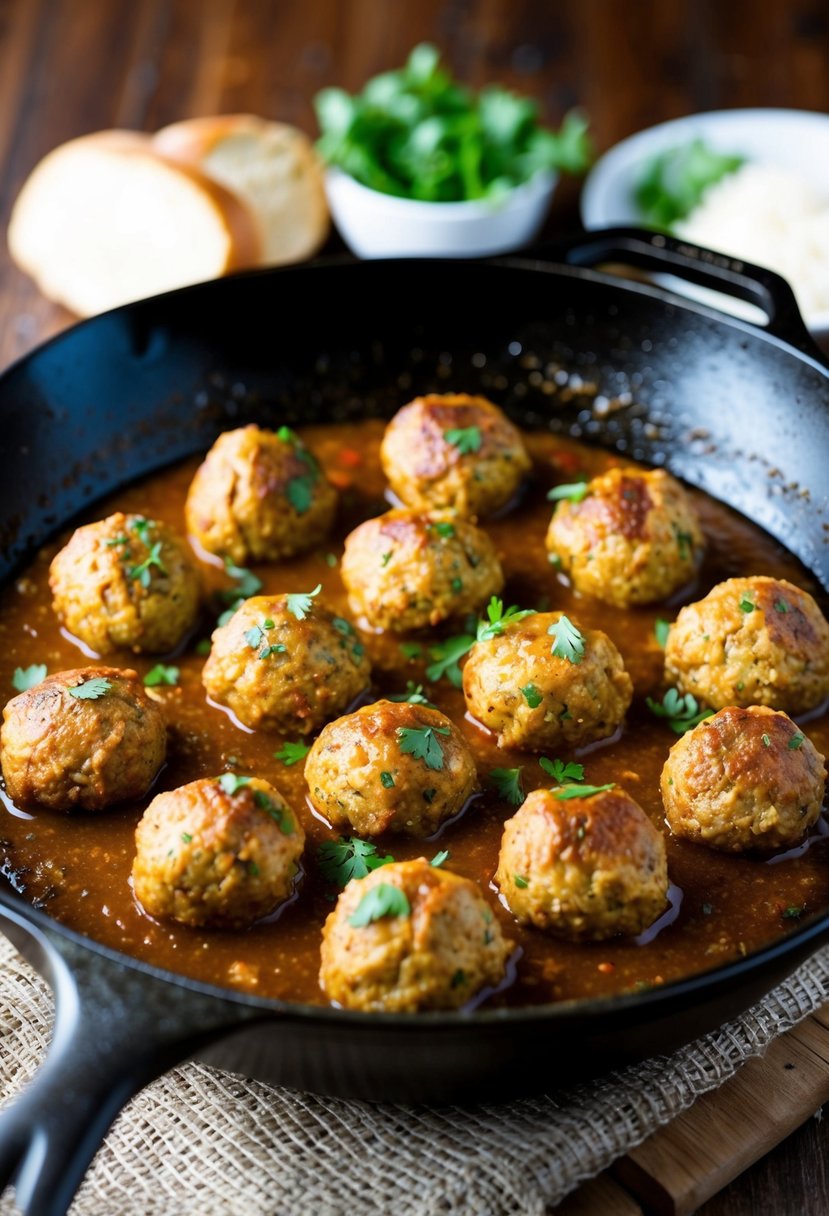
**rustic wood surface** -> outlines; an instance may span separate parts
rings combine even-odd
[[[697,110],[748,105],[790,106],[829,112],[829,6],[822,0],[592,0],[275,0],[0,0],[0,225],[4,232],[14,197],[36,161],[60,141],[98,128],[117,126],[151,130],[176,119],[205,113],[243,110],[283,119],[315,132],[311,98],[320,87],[336,83],[355,90],[374,72],[399,64],[415,42],[426,39],[439,43],[456,72],[475,85],[494,79],[538,97],[547,121],[556,122],[576,103],[588,111],[599,152],[641,127]],[[829,1131],[812,1119],[699,1210],[705,1216],[751,1216],[759,1212],[821,1216],[829,1211]],[[47,303],[9,262],[4,245],[0,249],[0,369],[72,320],[65,312]],[[578,187],[571,183],[559,191],[546,229],[548,235],[577,226]],[[595,1202],[578,1212],[629,1211],[609,1180],[595,1184]]]

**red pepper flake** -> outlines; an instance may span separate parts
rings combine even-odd
[[[337,470],[330,470],[327,474],[327,480],[338,489],[343,490],[349,489],[352,485],[352,478],[350,474]]]
[[[341,448],[338,454],[338,459],[341,465],[347,468],[356,468],[361,466],[363,462],[363,455],[359,451],[349,448]]]
[[[612,962],[606,961],[598,964],[598,971],[604,974],[612,974],[615,970],[615,966]]]

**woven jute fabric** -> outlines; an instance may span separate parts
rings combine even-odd
[[[427,1109],[327,1099],[282,1090],[191,1062],[178,1068],[139,1093],[117,1120],[95,1160],[72,1209],[73,1216],[389,1216],[444,1216],[541,1216],[582,1181],[594,1175],[735,1072],[740,1065],[829,999],[829,949],[822,951],[747,1014],[680,1051],[547,1096],[496,1105]],[[48,1043],[52,1010],[49,990],[40,978],[0,938],[0,1085],[9,1098],[35,1070]],[[16,1211],[9,1193],[0,1204],[2,1216]]]

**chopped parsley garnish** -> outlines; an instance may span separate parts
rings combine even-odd
[[[34,664],[24,669],[19,667],[15,668],[12,679],[12,684],[15,689],[20,692],[27,691],[41,682],[47,676],[47,666],[44,664]]]
[[[422,653],[422,646],[418,643],[411,643],[401,642],[399,646],[400,651],[407,660],[412,661],[418,659]]]
[[[693,538],[691,534],[675,528],[675,533],[680,560],[687,560],[691,555]]]
[[[181,832],[181,839],[184,843],[188,844],[192,842],[193,838],[192,834],[185,832]]]
[[[559,786],[575,782],[582,782],[584,775],[584,766],[575,762],[565,762],[557,758],[552,760],[542,756],[538,762],[543,771],[553,778]]]
[[[805,737],[803,733],[798,732],[789,739],[787,746],[787,750],[796,750],[800,749],[804,741]]]
[[[560,788],[553,791],[553,796],[561,800],[565,800],[577,798],[587,797],[614,789],[616,783],[610,783],[598,786],[586,784],[571,783],[565,785]],[[582,832],[580,838],[582,838],[584,833]]]
[[[423,761],[427,768],[437,771],[443,768],[444,756],[443,748],[437,735],[450,736],[450,727],[439,727],[409,728],[401,727],[396,730],[401,752],[405,754],[411,754],[417,759]]]
[[[380,778],[381,783],[384,788],[393,788],[395,785],[394,775],[388,771],[381,771]]]
[[[437,683],[444,675],[453,686],[460,688],[463,680],[458,661],[464,657],[475,643],[475,638],[471,633],[453,636],[430,647],[429,654],[433,661],[426,669],[426,676],[429,681]]]
[[[663,650],[667,644],[668,634],[672,623],[659,617],[655,622],[654,627],[654,634],[659,645]]]
[[[746,594],[742,596],[739,602],[739,608],[743,613],[748,614],[754,611],[755,607],[754,601]]]
[[[522,767],[510,769],[495,769],[490,772],[489,778],[498,796],[515,806],[521,805],[525,796],[521,781]]]
[[[805,913],[805,905],[801,906],[788,906],[781,914],[783,919],[798,919]]]
[[[388,700],[395,702],[407,702],[411,704],[421,704],[426,706],[433,707],[432,704],[424,694],[422,684],[415,685],[414,681],[408,680],[405,693],[392,694],[388,696]]]
[[[286,496],[298,514],[305,514],[312,505],[314,487],[320,477],[320,467],[315,457],[303,444],[298,435],[290,427],[282,426],[276,432],[277,436],[282,442],[290,444],[293,448],[296,456],[305,464],[307,471],[290,479],[286,487]]]
[[[344,618],[336,616],[331,619],[334,628],[344,636],[349,637],[353,636],[357,633],[350,622]]]
[[[459,594],[463,589],[463,580],[459,577],[452,578],[451,585],[451,589],[454,594]]]
[[[780,598],[774,601],[774,608],[776,612],[783,614],[790,612],[790,606],[786,600]]]
[[[374,844],[355,837],[324,843],[317,849],[317,860],[324,878],[342,888],[353,878],[363,878],[370,872],[395,860],[391,855],[379,856]]]
[[[520,889],[526,889],[529,884],[527,879],[521,875],[515,874],[514,879],[515,886]]]
[[[381,567],[385,568],[388,564],[393,554],[393,550],[389,550],[382,554],[381,559]]]
[[[697,699],[690,693],[681,695],[676,688],[671,688],[664,694],[661,704],[650,697],[646,698],[646,703],[649,709],[655,716],[665,718],[673,731],[678,734],[683,734],[714,713],[712,709],[700,708]]]
[[[428,528],[433,531],[442,538],[446,539],[454,537],[456,529],[453,523],[443,521],[429,523]]]
[[[559,501],[564,500],[577,503],[583,500],[586,496],[588,492],[588,483],[586,478],[573,483],[560,484],[552,488],[547,494],[547,499],[551,501]]]
[[[119,536],[105,540],[105,547],[114,547],[129,544],[129,538],[126,534],[122,533]]]
[[[462,455],[478,453],[482,445],[482,435],[481,430],[477,425],[464,428],[452,428],[444,432],[444,436],[448,443],[456,447]]]
[[[477,641],[484,641],[503,634],[505,627],[535,614],[535,609],[521,610],[514,604],[505,610],[503,600],[496,596],[492,596],[487,607],[487,620],[479,622],[477,630]]]
[[[555,639],[551,650],[552,655],[578,665],[583,660],[586,639],[566,615],[562,614],[557,621],[550,625],[547,632]]]
[[[530,683],[520,689],[520,691],[524,698],[529,708],[535,709],[542,703],[543,695],[534,683]]]
[[[66,690],[73,697],[79,699],[87,699],[96,700],[106,693],[109,692],[112,686],[110,680],[104,677],[94,677]]]
[[[166,665],[159,663],[154,666],[144,677],[143,682],[146,687],[154,687],[160,685],[177,686],[180,674],[180,670],[177,666],[171,665]]]
[[[770,737],[767,733],[763,733],[761,737],[763,745],[767,748],[771,746],[771,741]]]
[[[228,796],[234,796],[242,789],[250,784],[250,777],[240,775],[230,772],[222,773],[217,779],[217,783]]]
[[[354,927],[364,927],[373,922],[388,917],[408,917],[411,912],[411,907],[405,892],[398,887],[388,883],[381,883],[367,892],[360,901],[355,910],[348,918],[348,923]]]
[[[445,849],[440,851],[430,860],[430,866],[437,868],[441,867],[446,860],[450,857],[450,851]]]
[[[149,553],[144,561],[130,568],[127,572],[128,578],[137,580],[143,588],[149,588],[151,581],[151,568],[156,568],[165,576],[168,572],[161,559],[162,541],[157,541],[151,545]]]
[[[298,620],[304,620],[311,611],[313,607],[312,600],[322,591],[322,585],[318,584],[315,589],[308,593],[295,593],[286,595],[286,602],[287,610]]]
[[[276,804],[264,790],[254,789],[253,794],[254,801],[258,808],[267,813],[277,823],[284,835],[294,835],[294,823],[292,817],[285,808]]]
[[[266,633],[275,628],[275,622],[270,618],[265,618],[260,625],[255,625],[245,632],[244,636],[247,643],[251,648],[257,650],[259,659],[264,660],[275,654],[286,652],[286,646],[281,643],[269,643]]]
[[[278,752],[274,753],[275,758],[279,760],[286,766],[291,766],[303,760],[311,750],[310,746],[305,744],[300,741],[296,742],[290,742],[286,741]]]

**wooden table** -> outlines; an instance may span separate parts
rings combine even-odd
[[[425,39],[439,44],[457,73],[476,86],[495,79],[538,98],[547,120],[556,123],[573,104],[587,109],[599,151],[642,127],[696,110],[749,105],[786,106],[829,111],[829,6],[821,0],[585,0],[162,0],[0,0],[0,224],[5,229],[13,199],[34,163],[57,143],[90,130],[116,126],[151,130],[176,119],[210,112],[249,111],[286,120],[314,132],[312,97],[319,88],[335,83],[354,90],[375,72],[401,63],[412,44]],[[829,1130],[814,1118],[702,1209],[703,1216],[752,1216],[757,1212],[822,1216],[829,1210]],[[48,304],[13,266],[0,250],[0,368],[70,322],[68,314]],[[576,184],[559,191],[547,229],[549,235],[578,224]]]

